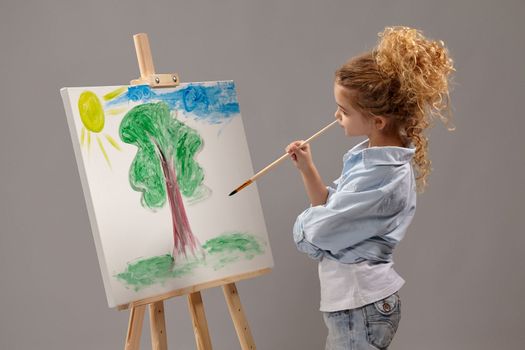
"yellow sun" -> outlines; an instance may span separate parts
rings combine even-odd
[[[103,143],[103,139],[99,134],[104,130],[105,120],[104,110],[100,101],[96,94],[90,91],[84,91],[80,96],[78,102],[78,108],[83,126],[81,130],[80,142],[82,147],[86,144],[88,151],[90,150],[92,133],[96,134],[97,143],[109,166],[111,167],[111,163]],[[112,147],[120,151],[121,149],[117,142],[109,135],[104,133],[103,135]]]

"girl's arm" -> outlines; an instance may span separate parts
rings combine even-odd
[[[312,163],[311,167],[306,168],[308,169],[301,170],[301,173],[304,185],[312,206],[324,205],[328,196],[328,191],[316,168],[314,164]]]
[[[322,205],[326,203],[329,192],[322,180],[313,162],[309,144],[305,144],[301,148],[297,147],[304,141],[302,140],[291,142],[285,149],[285,151],[290,154],[295,166],[300,170],[306,191],[312,205],[313,206]]]

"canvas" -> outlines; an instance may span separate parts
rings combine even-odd
[[[153,89],[146,85],[82,87],[62,88],[61,92],[103,279],[108,305],[113,307],[193,285],[273,267],[273,260],[257,187],[254,183],[232,197],[227,194],[254,174],[240,111],[234,81],[185,83],[173,88]]]

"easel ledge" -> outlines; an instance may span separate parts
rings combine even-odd
[[[142,299],[126,304],[118,305],[117,308],[120,311],[129,309],[131,307],[136,307],[153,303],[158,301],[162,301],[173,297],[185,295],[211,288],[225,285],[243,280],[257,277],[268,273],[272,271],[271,267],[255,271],[237,275],[212,281],[194,285],[189,287],[179,289],[172,291],[153,297]]]

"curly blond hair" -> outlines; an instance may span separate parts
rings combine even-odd
[[[428,158],[428,139],[424,132],[432,123],[434,117],[439,117],[451,132],[456,127],[449,127],[452,115],[450,110],[449,81],[451,72],[455,70],[447,49],[442,41],[436,41],[425,38],[420,30],[401,26],[395,27],[387,27],[378,35],[380,39],[376,47],[371,51],[352,58],[337,70],[335,76],[336,83],[350,90],[352,99],[349,103],[367,117],[382,115],[389,120],[383,132],[390,134],[394,133],[401,138],[406,146],[414,144],[416,151],[412,161],[415,169],[417,192],[422,193],[427,185],[427,177],[431,171],[431,162]]]

